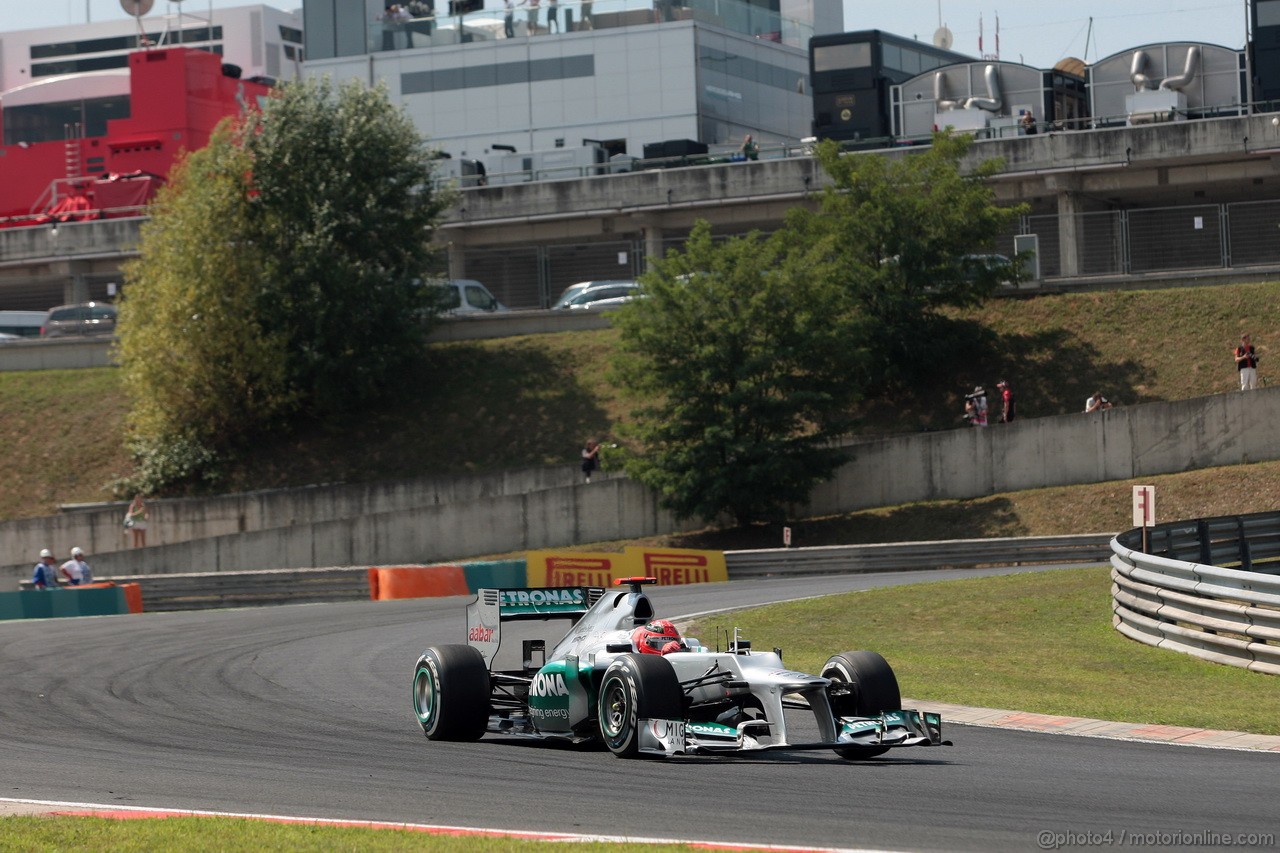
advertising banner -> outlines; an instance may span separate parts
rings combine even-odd
[[[727,570],[723,552],[688,549],[641,547],[629,547],[622,553],[612,553],[554,550],[529,551],[527,555],[527,574],[529,587],[591,586],[596,587],[611,587],[617,579],[631,577],[655,577],[660,585],[671,585],[728,581]]]

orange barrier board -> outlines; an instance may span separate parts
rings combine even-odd
[[[463,567],[459,565],[439,565],[435,566],[375,567],[369,568],[369,583],[371,600],[383,600],[461,595],[469,594]]]

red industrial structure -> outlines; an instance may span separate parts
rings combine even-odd
[[[94,89],[76,74],[25,86],[0,95],[0,218],[0,227],[18,227],[61,221],[140,215],[182,152],[203,148],[220,120],[256,107],[270,89],[269,82],[241,78],[237,67],[224,64],[216,53],[184,47],[141,50],[129,56],[128,93],[114,98],[113,112],[118,117],[97,123],[106,130],[93,136],[93,123],[67,122],[57,128],[57,139],[48,125],[57,118],[89,114],[87,92]],[[29,129],[32,139],[21,138]],[[21,107],[9,108],[15,100]]]

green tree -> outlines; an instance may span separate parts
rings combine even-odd
[[[370,90],[353,81],[335,89],[323,78],[279,87],[258,112],[221,126],[209,146],[188,156],[175,172],[143,232],[139,260],[128,267],[119,327],[120,359],[131,400],[130,443],[140,462],[140,485],[146,489],[210,474],[215,457],[293,418],[355,411],[387,392],[404,368],[420,357],[434,306],[420,281],[432,264],[431,233],[449,199],[431,187],[433,153],[381,88]]]
[[[1004,167],[1000,160],[986,160],[965,174],[960,166],[973,141],[970,136],[935,133],[931,147],[888,156],[878,153],[844,153],[833,140],[820,143],[816,157],[833,182],[823,194],[818,212],[795,208],[789,215],[786,226],[809,246],[815,265],[849,289],[860,311],[871,320],[869,346],[875,357],[869,362],[868,393],[878,393],[915,380],[948,361],[948,327],[937,312],[943,306],[975,306],[990,296],[1002,282],[1016,279],[1016,265],[992,261],[993,240],[1007,232],[1024,208],[998,206],[988,179]]]
[[[260,313],[289,338],[287,373],[290,384],[303,393],[305,403],[317,413],[351,411],[381,395],[400,369],[417,358],[426,339],[423,318],[431,310],[425,290],[417,284],[433,263],[432,232],[451,197],[432,190],[432,155],[410,120],[388,98],[385,87],[369,88],[351,80],[334,89],[327,78],[313,78],[284,87],[264,105],[260,120],[243,138],[253,162],[255,236],[265,255]]]
[[[131,406],[128,421],[128,441],[141,466],[137,482],[124,487],[153,490],[168,482],[209,475],[215,448],[231,445],[293,407],[298,393],[288,387],[284,372],[288,342],[283,330],[263,325],[256,310],[260,292],[261,248],[253,241],[249,212],[249,154],[236,143],[232,129],[223,126],[206,147],[185,157],[171,174],[169,184],[159,194],[142,232],[139,259],[125,267],[128,284],[121,298],[117,355]]]
[[[828,478],[846,456],[830,442],[847,430],[863,353],[856,315],[848,309],[848,290],[812,274],[786,233],[764,238],[757,233],[714,243],[707,223],[699,222],[682,251],[672,253],[641,278],[647,297],[627,305],[613,316],[621,338],[613,374],[636,404],[627,434],[639,443],[626,464],[627,473],[660,492],[664,504],[682,517],[698,516],[710,521],[727,512],[740,524],[784,519],[788,506],[805,503],[814,484]]]

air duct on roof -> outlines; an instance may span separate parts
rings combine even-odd
[[[1166,90],[1181,91],[1186,86],[1192,82],[1198,72],[1201,52],[1199,46],[1189,46],[1186,58],[1183,74],[1164,78],[1159,85],[1159,89]]]
[[[1130,77],[1136,91],[1151,90],[1156,88],[1154,81],[1144,73],[1149,59],[1144,50],[1136,50],[1132,59]]]
[[[1000,88],[997,67],[993,65],[987,65],[984,72],[988,97],[969,97],[964,104],[964,108],[977,108],[992,112],[998,112],[1004,103]]]
[[[947,86],[944,72],[940,71],[936,71],[934,77],[934,90],[935,110],[939,112],[946,110],[954,110],[958,105],[958,101],[947,98]]]

